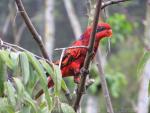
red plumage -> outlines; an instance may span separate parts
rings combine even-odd
[[[87,51],[87,48],[71,48],[66,50],[62,60],[61,67],[62,77],[74,76],[74,81],[75,83],[79,83],[80,81],[80,70],[82,67],[83,66]],[[112,35],[112,31],[110,25],[106,23],[99,23],[97,26],[96,34],[95,38],[94,49],[94,54],[93,58],[94,57],[97,51],[97,50],[99,43],[100,40],[105,37],[110,37]],[[81,36],[80,39],[72,43],[71,46],[88,46],[91,33],[92,29],[92,28],[90,25]],[[49,76],[48,79],[48,86],[49,88],[53,86],[54,84],[51,78]],[[59,60],[55,62],[56,65],[59,64]],[[39,91],[40,95],[44,92],[42,90],[41,94]]]

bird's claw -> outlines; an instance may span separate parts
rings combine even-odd
[[[88,79],[87,78],[86,83],[85,87],[86,85],[86,89],[92,85],[95,81],[94,79]]]
[[[85,75],[89,74],[89,70],[85,69],[86,68],[81,68],[80,73],[82,74],[80,75]]]

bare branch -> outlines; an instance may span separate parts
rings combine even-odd
[[[25,23],[21,23],[23,24],[21,25],[20,26],[17,30],[17,31],[15,38],[15,42],[14,40],[15,44],[17,44],[18,45],[21,39],[21,37],[26,27]],[[36,20],[36,18],[38,15],[33,16],[35,17],[31,17],[31,20],[32,22]],[[15,23],[15,16],[14,19],[13,23]],[[17,13],[16,12],[16,14],[17,14]],[[40,16],[41,16],[41,15],[40,14]]]
[[[71,47],[59,48],[53,49],[55,50],[57,50],[55,51],[66,49],[64,50],[69,49],[82,48],[87,48],[88,50],[88,47],[86,46],[71,46]]]
[[[98,62],[98,68],[101,82],[103,93],[106,103],[107,112],[110,113],[114,113],[111,101],[109,94],[108,88],[107,85],[105,78],[105,74],[101,64],[101,59],[100,58],[101,54],[100,56],[100,51],[98,51],[96,58]]]
[[[64,2],[65,7],[68,15],[69,19],[71,25],[76,39],[80,39],[79,38],[82,33],[81,27],[77,16],[75,12],[74,8],[71,2],[73,1],[70,0],[63,0]]]
[[[3,35],[5,35],[9,27],[9,25],[11,18],[11,14],[8,14],[8,15],[5,21],[3,26],[4,26],[2,31]]]
[[[15,40],[14,42],[16,42],[14,43],[18,45],[21,39],[21,37],[23,33],[23,31],[24,31],[26,26],[25,26],[24,22],[19,28],[16,35]]]
[[[16,16],[17,16],[17,14],[15,8],[14,8],[12,3],[9,5],[9,12],[11,14],[12,36],[13,36],[15,45],[16,44],[17,31],[18,31],[18,28],[17,27],[15,19],[16,20]],[[12,1],[11,1],[12,2]]]
[[[46,60],[44,61],[50,62],[48,60],[33,53],[17,45],[9,43],[4,41],[0,38],[0,45],[3,47],[9,48],[15,51],[15,52],[20,51],[25,51],[30,53],[34,55],[32,56],[34,56],[39,59]]]
[[[55,18],[54,14],[55,10],[54,12],[55,4],[55,0],[44,0],[44,44],[46,49],[49,53],[50,58],[52,58],[53,51],[54,47],[55,35]]]
[[[108,6],[113,4],[117,4],[123,2],[130,1],[132,0],[112,0],[102,3],[101,9],[103,9]]]
[[[83,68],[85,71],[88,70],[91,58],[93,52],[93,48],[95,39],[96,28],[98,23],[99,15],[101,10],[101,6],[102,0],[98,0],[97,2],[95,14],[94,18],[92,33],[90,37],[89,48],[87,49],[89,49],[86,55],[86,57],[84,63]],[[81,84],[79,86],[76,99],[74,104],[73,106],[75,111],[77,111],[80,105],[79,106],[82,97],[83,91],[84,93],[85,84],[87,76],[87,74],[88,73],[84,72],[80,74],[82,75],[81,79]]]
[[[62,60],[65,52],[65,49],[63,49],[61,55],[59,62],[59,68],[61,69]]]
[[[16,3],[19,11],[21,15],[24,20],[24,21],[26,24],[33,37],[38,44],[41,50],[42,54],[44,58],[50,60],[50,59],[46,50],[42,41],[42,39],[38,32],[37,32],[30,19],[24,8],[23,4],[21,0],[15,0]]]
[[[9,11],[9,13],[5,21],[3,26],[4,26],[2,31],[3,35],[5,35],[9,27],[9,25],[12,20],[13,12],[12,7],[12,3],[13,2],[9,1],[8,5]]]

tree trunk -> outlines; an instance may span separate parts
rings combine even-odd
[[[64,2],[65,7],[68,14],[69,19],[74,33],[76,40],[80,38],[81,33],[82,33],[80,24],[76,14],[73,6],[71,2],[71,0],[63,0]]]
[[[137,113],[148,113],[148,90],[150,75],[150,69],[149,71],[150,67],[150,60],[145,67],[144,73],[143,73],[141,81],[139,94],[138,101],[138,106]]]
[[[54,14],[54,0],[45,0],[45,24],[44,33],[45,37],[44,35],[44,40],[45,46],[48,52],[49,52],[49,53],[50,58],[52,55],[54,44],[55,30]]]
[[[148,103],[149,105],[148,99],[149,101],[148,96],[148,91],[150,76],[150,60],[149,60],[146,65],[142,76],[140,87],[138,99],[138,102],[137,113],[148,113]],[[150,49],[150,0],[148,0],[147,6],[147,10],[145,27],[145,44],[147,49]]]

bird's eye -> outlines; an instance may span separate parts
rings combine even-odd
[[[106,29],[106,28],[102,26],[103,27],[97,27],[96,32],[100,32]]]

